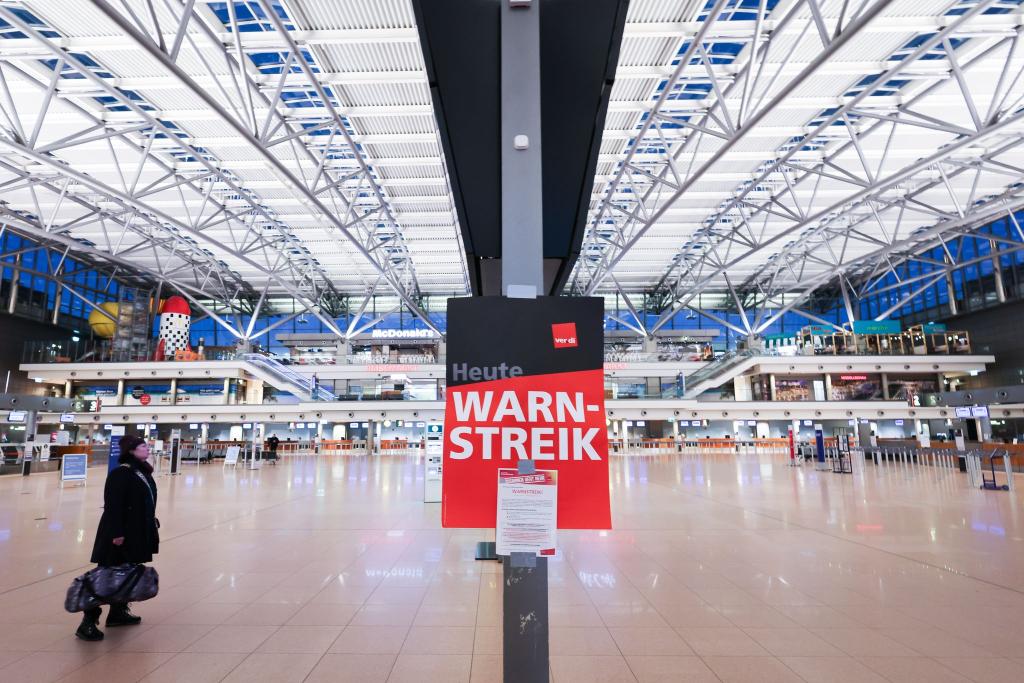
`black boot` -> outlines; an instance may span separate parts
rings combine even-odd
[[[75,634],[80,639],[88,641],[100,641],[104,639],[104,633],[99,630],[97,625],[101,614],[101,608],[97,608],[90,610],[86,610],[83,615],[83,619]]]
[[[131,613],[127,604],[111,605],[106,622],[106,627],[112,627],[128,625],[136,625],[141,623],[142,618]]]

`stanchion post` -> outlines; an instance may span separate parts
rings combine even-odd
[[[1009,491],[1014,491],[1014,483],[1012,461],[1012,457],[1008,451],[1004,451],[1004,468],[1007,479],[1007,486]]]

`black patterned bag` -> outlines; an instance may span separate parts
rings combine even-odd
[[[111,567],[97,567],[74,579],[67,592],[64,609],[69,612],[78,612],[108,604],[121,604],[148,600],[156,596],[159,589],[159,577],[155,568],[140,564],[125,564]]]

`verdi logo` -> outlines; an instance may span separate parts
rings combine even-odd
[[[574,348],[578,346],[578,340],[576,330],[576,325],[573,321],[568,323],[560,323],[552,324],[552,331],[554,346],[555,349],[564,348]]]

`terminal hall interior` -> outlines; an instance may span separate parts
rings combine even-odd
[[[0,613],[0,681],[593,682],[998,683],[1024,680],[1024,460],[1024,1],[997,0],[0,0]],[[86,581],[103,618],[71,606],[76,577],[114,576],[114,569],[140,572],[113,597]],[[134,555],[141,523],[160,535],[158,553]],[[141,565],[159,572],[159,592],[141,597]]]

